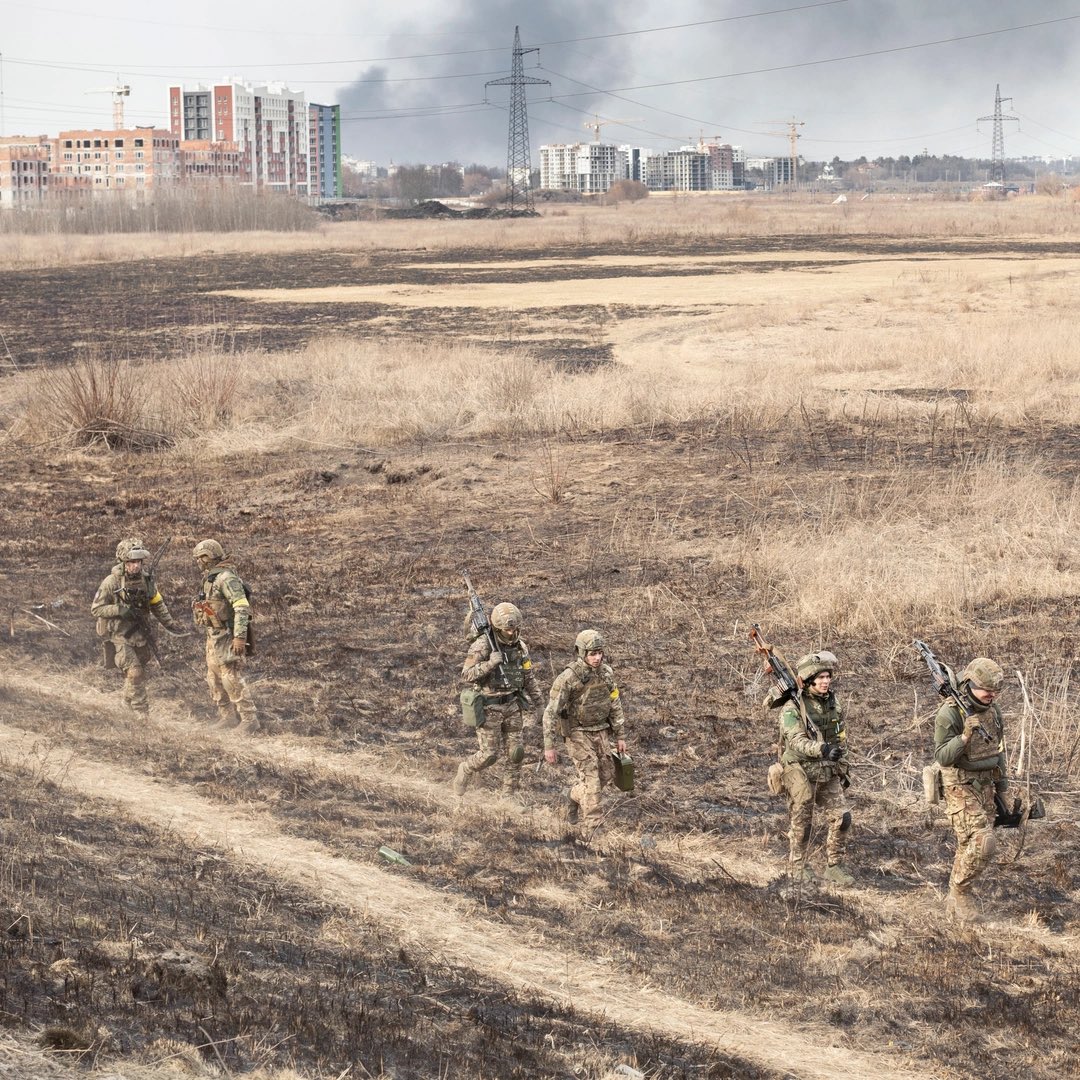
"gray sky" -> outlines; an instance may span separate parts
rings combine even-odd
[[[523,46],[541,48],[525,56],[526,74],[551,83],[529,87],[530,142],[534,156],[540,143],[591,140],[583,125],[594,116],[628,123],[603,125],[602,139],[668,149],[705,135],[744,146],[749,154],[785,154],[788,139],[767,134],[800,119],[800,153],[811,159],[929,153],[990,156],[992,125],[975,121],[993,112],[996,83],[1011,101],[1004,111],[1021,119],[1005,126],[1007,156],[1080,154],[1080,99],[1075,86],[1080,38],[1080,0],[1031,0],[1024,5],[982,0],[847,0],[825,4],[804,0],[648,0],[623,5],[544,0],[518,5],[491,0],[403,0],[399,3],[322,0],[308,8],[276,0],[151,5],[133,0],[0,0],[3,99],[0,134],[55,134],[66,127],[111,127],[112,95],[86,91],[127,83],[126,123],[168,125],[168,85],[218,81],[233,74],[253,82],[282,81],[317,102],[342,105],[344,151],[354,156],[386,163],[458,161],[505,165],[510,88],[483,85],[509,73],[515,24],[520,24]]]

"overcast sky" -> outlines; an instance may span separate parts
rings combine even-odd
[[[126,123],[168,126],[168,87],[240,77],[256,84],[281,80],[313,101],[342,106],[344,152],[381,163],[458,161],[505,165],[510,88],[484,85],[509,73],[515,23],[526,48],[526,75],[551,82],[528,87],[530,142],[536,165],[540,143],[590,141],[583,124],[599,116],[603,140],[668,149],[705,136],[744,146],[750,155],[786,153],[785,121],[800,120],[800,153],[812,159],[951,153],[990,157],[992,124],[976,120],[993,113],[996,83],[1007,98],[1006,154],[1057,157],[1080,152],[1080,98],[1076,85],[1080,44],[1080,0],[1030,0],[1025,4],[947,0],[841,0],[831,3],[770,0],[641,0],[631,4],[538,0],[518,5],[491,0],[320,0],[309,7],[275,0],[153,5],[133,0],[0,0],[1,134],[54,134],[68,127],[111,127],[112,95],[87,92],[126,83]]]

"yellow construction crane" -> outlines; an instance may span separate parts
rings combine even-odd
[[[113,97],[113,129],[118,130],[124,130],[124,98],[130,95],[130,85],[120,84],[118,80],[114,86],[89,90],[85,93],[111,93]]]
[[[594,141],[599,143],[601,127],[605,124],[625,124],[639,122],[641,118],[617,119],[605,118],[601,118],[598,114],[594,114],[594,120],[583,124],[584,128],[593,130],[594,134]]]
[[[776,124],[784,126],[788,129],[786,133],[790,141],[790,151],[792,186],[797,188],[797,168],[798,160],[797,141],[800,136],[797,127],[804,126],[805,122],[792,118],[788,120],[774,120],[758,122],[764,124]],[[773,131],[765,134],[783,137],[785,133]]]

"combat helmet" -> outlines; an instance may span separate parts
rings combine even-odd
[[[983,657],[979,657],[972,660],[965,669],[962,676],[962,681],[967,683],[972,687],[996,693],[1004,689],[1005,675],[1001,666],[991,659]]]
[[[125,538],[118,543],[115,553],[116,558],[118,562],[145,560],[150,558],[151,554],[145,547],[141,539],[137,538]]]
[[[204,539],[195,545],[193,552],[193,557],[196,562],[203,556],[210,556],[215,562],[219,561],[225,557],[225,553],[220,543],[213,539]]]
[[[587,652],[599,650],[604,651],[605,643],[602,633],[594,629],[586,629],[576,636],[574,648],[577,656],[584,658]]]
[[[496,605],[491,612],[490,621],[492,625],[499,634],[508,640],[513,641],[517,636],[523,621],[521,612],[514,604],[503,602]]]
[[[831,651],[820,651],[816,653],[808,654],[799,659],[796,666],[796,673],[804,685],[808,685],[820,674],[825,671],[835,673],[839,665],[839,659]]]

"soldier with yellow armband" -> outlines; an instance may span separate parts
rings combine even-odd
[[[261,728],[242,673],[246,658],[253,651],[252,618],[250,592],[222,547],[215,539],[205,539],[193,548],[193,558],[204,573],[200,594],[191,602],[195,624],[206,630],[206,680],[219,714],[218,729],[238,728],[242,734],[253,734]]]
[[[105,668],[121,670],[125,677],[123,699],[127,706],[143,718],[149,716],[149,700],[146,688],[147,671],[151,660],[156,654],[148,620],[149,613],[169,632],[183,636],[158,589],[152,573],[145,570],[145,563],[152,557],[139,538],[128,538],[119,542],[115,552],[116,564],[100,585],[91,606],[91,613],[96,619],[96,633],[102,641]]]
[[[473,638],[462,668],[461,679],[464,686],[462,702],[467,722],[476,729],[478,750],[460,763],[452,787],[455,796],[463,796],[473,776],[505,759],[506,770],[503,776],[503,795],[513,798],[519,793],[521,768],[525,754],[523,741],[524,709],[533,717],[541,697],[527,646],[521,637],[522,613],[513,603],[502,602],[494,607],[490,615],[491,634],[477,633],[470,619],[467,623]]]
[[[576,771],[576,780],[566,795],[567,821],[592,829],[601,823],[601,788],[614,782],[616,770],[609,743],[609,734],[614,737],[617,751],[621,756],[627,750],[624,735],[625,721],[618,688],[611,666],[605,662],[605,642],[600,632],[592,629],[580,632],[575,641],[576,659],[554,681],[543,719],[545,758],[549,764],[557,763],[556,734],[563,737]]]

